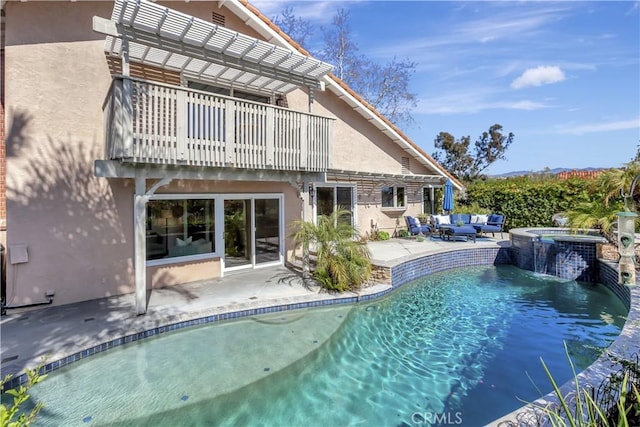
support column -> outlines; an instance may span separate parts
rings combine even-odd
[[[145,193],[146,187],[146,179],[143,171],[136,170],[135,184],[134,207],[133,211],[134,217],[134,275],[135,291],[136,315],[145,314],[147,309],[146,268],[146,205],[149,198]]]

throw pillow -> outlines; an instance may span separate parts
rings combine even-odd
[[[185,240],[179,239],[181,238],[176,238],[176,246],[178,247],[182,247],[187,246],[192,243],[192,237],[190,236]]]
[[[438,223],[438,224],[443,225],[447,225],[451,224],[450,221],[450,217],[447,215],[439,215],[438,217],[437,215]]]
[[[470,223],[478,223],[478,215],[476,215],[472,214],[471,217]]]
[[[482,215],[477,215],[477,220],[476,222],[480,224],[486,224],[488,221],[488,215],[484,215],[480,214]]]

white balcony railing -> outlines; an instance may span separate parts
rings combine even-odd
[[[118,159],[126,162],[159,164],[323,172],[330,168],[330,151],[333,119],[264,104],[177,87],[132,79],[115,78],[104,105],[106,132],[106,157],[112,160]]]

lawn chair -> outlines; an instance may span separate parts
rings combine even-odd
[[[421,224],[419,220],[412,216],[405,216],[405,220],[407,225],[407,230],[413,235],[417,235],[421,234],[426,236],[431,234],[432,231],[430,226],[425,224]]]

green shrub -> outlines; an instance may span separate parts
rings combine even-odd
[[[554,177],[541,178],[524,176],[504,179],[490,179],[469,184],[467,188],[467,199],[458,201],[454,212],[485,213],[505,214],[505,230],[520,227],[553,227],[552,216],[559,212],[566,212],[581,203],[591,200],[596,192],[596,180],[590,179],[577,179],[561,180]]]
[[[377,234],[377,239],[383,241],[388,240],[390,239],[390,235],[387,231],[381,230],[379,230]]]
[[[411,233],[407,230],[403,229],[398,231],[398,237],[402,238],[406,238],[411,236]]]
[[[429,214],[421,213],[416,216],[420,222],[421,224],[425,224],[429,223],[430,219],[430,215]]]

